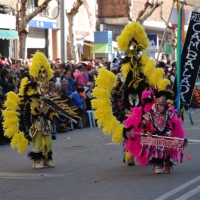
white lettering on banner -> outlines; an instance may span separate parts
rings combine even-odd
[[[195,26],[200,26],[200,23],[197,23],[193,25],[193,30],[198,33],[200,32],[200,27],[195,28],[197,27]]]
[[[193,32],[195,32],[191,37],[190,42],[187,49],[188,50],[187,52],[186,61],[183,67],[183,71],[182,78],[180,84],[180,100],[181,98],[182,102],[186,102],[185,97],[185,96],[190,89],[192,89],[190,83],[189,78],[190,80],[191,75],[186,73],[190,70],[194,70],[194,67],[193,62],[196,61],[198,54],[197,55],[200,39],[200,34],[199,36],[200,30],[200,23],[197,23],[200,22],[200,15],[196,15],[196,13],[193,13],[191,20],[193,20],[196,22],[193,26]]]
[[[189,49],[192,47],[190,46],[195,47],[196,47],[196,49],[200,50],[198,48],[199,42],[192,43],[194,42],[190,41],[190,45],[189,43],[188,48]]]
[[[195,22],[200,22],[200,15],[195,13],[193,13],[192,17],[191,15],[191,20],[193,20]]]

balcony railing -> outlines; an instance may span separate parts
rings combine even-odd
[[[0,0],[0,6],[8,7],[15,8],[18,1],[16,0]]]

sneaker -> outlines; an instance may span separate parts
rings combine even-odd
[[[55,167],[53,163],[50,161],[44,161],[43,163],[43,167],[44,166],[52,168]]]
[[[169,163],[165,163],[165,168],[164,173],[166,174],[170,173],[170,167]]]
[[[160,166],[155,166],[154,168],[154,172],[157,174],[162,174],[163,172],[163,168]]]
[[[46,168],[46,166],[45,166],[38,161],[34,161],[33,164],[33,168],[35,169],[39,169]]]

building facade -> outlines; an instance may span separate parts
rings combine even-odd
[[[84,59],[85,58],[93,58],[92,49],[94,42],[94,32],[96,29],[96,15],[98,7],[96,0],[84,0],[82,5],[81,5],[77,14],[75,15],[74,20],[74,34],[76,38],[77,42],[77,45],[80,45],[81,42],[83,42],[83,49],[82,53],[80,50],[79,54],[80,60]],[[67,38],[67,52],[68,58],[71,58],[70,41],[68,36]],[[74,0],[72,0],[67,3],[67,12],[71,12],[69,11],[73,8]],[[68,19],[67,21],[67,36],[68,34]]]
[[[10,0],[0,0],[0,52],[1,56],[10,57],[14,57],[15,49],[16,39],[18,39],[18,33],[16,30],[16,13],[14,9],[15,9],[16,1]]]
[[[97,0],[98,6],[98,30],[111,30],[113,33],[113,40],[116,41],[116,36],[120,35],[125,25],[129,23],[129,15],[135,21],[139,13],[144,7],[146,0]],[[164,38],[163,37],[164,32],[166,27],[165,22],[161,19],[160,8],[157,8],[152,14],[152,15],[145,20],[143,24],[146,32],[149,38],[150,42],[149,48],[147,49],[147,53],[152,57],[156,58],[159,51],[160,44],[162,39],[164,39],[162,44],[161,48],[161,52],[165,52],[165,48],[167,44],[171,43],[173,38],[172,34],[172,30],[168,29],[167,30]],[[167,22],[170,15],[172,6],[173,4],[173,0],[163,1],[163,17]],[[191,11],[191,7],[185,5],[185,8]],[[190,17],[188,15],[187,19]]]
[[[44,53],[48,58],[52,60],[56,55],[54,55],[53,49],[55,49],[57,44],[57,40],[56,35],[58,30],[59,30],[57,18],[59,17],[59,6],[56,0],[52,0],[49,4],[48,9],[43,11],[43,12],[34,17],[29,23],[29,33],[27,39],[27,57],[30,58],[33,53],[38,50]],[[32,13],[37,5],[34,5],[36,1],[32,0],[28,0],[27,7],[27,14]]]

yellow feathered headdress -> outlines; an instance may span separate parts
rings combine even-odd
[[[51,69],[50,64],[47,59],[45,55],[44,54],[40,52],[36,52],[33,56],[32,64],[29,70],[30,75],[34,78],[38,85],[37,90],[40,95],[43,92],[44,88],[49,87],[49,79],[52,78],[53,74],[53,69]]]
[[[47,71],[48,79],[51,79],[53,75],[53,68],[52,70],[49,62],[45,55],[41,52],[36,52],[33,56],[32,60],[32,64],[29,69],[29,73],[32,77],[37,78],[39,76],[40,72],[41,69],[45,69],[46,73]]]
[[[142,25],[137,22],[133,22],[127,25],[126,25],[122,32],[120,36],[117,37],[117,41],[119,49],[124,52],[127,52],[130,48],[133,42],[141,48],[141,50],[145,50],[148,46],[149,44],[147,36],[144,29]]]

